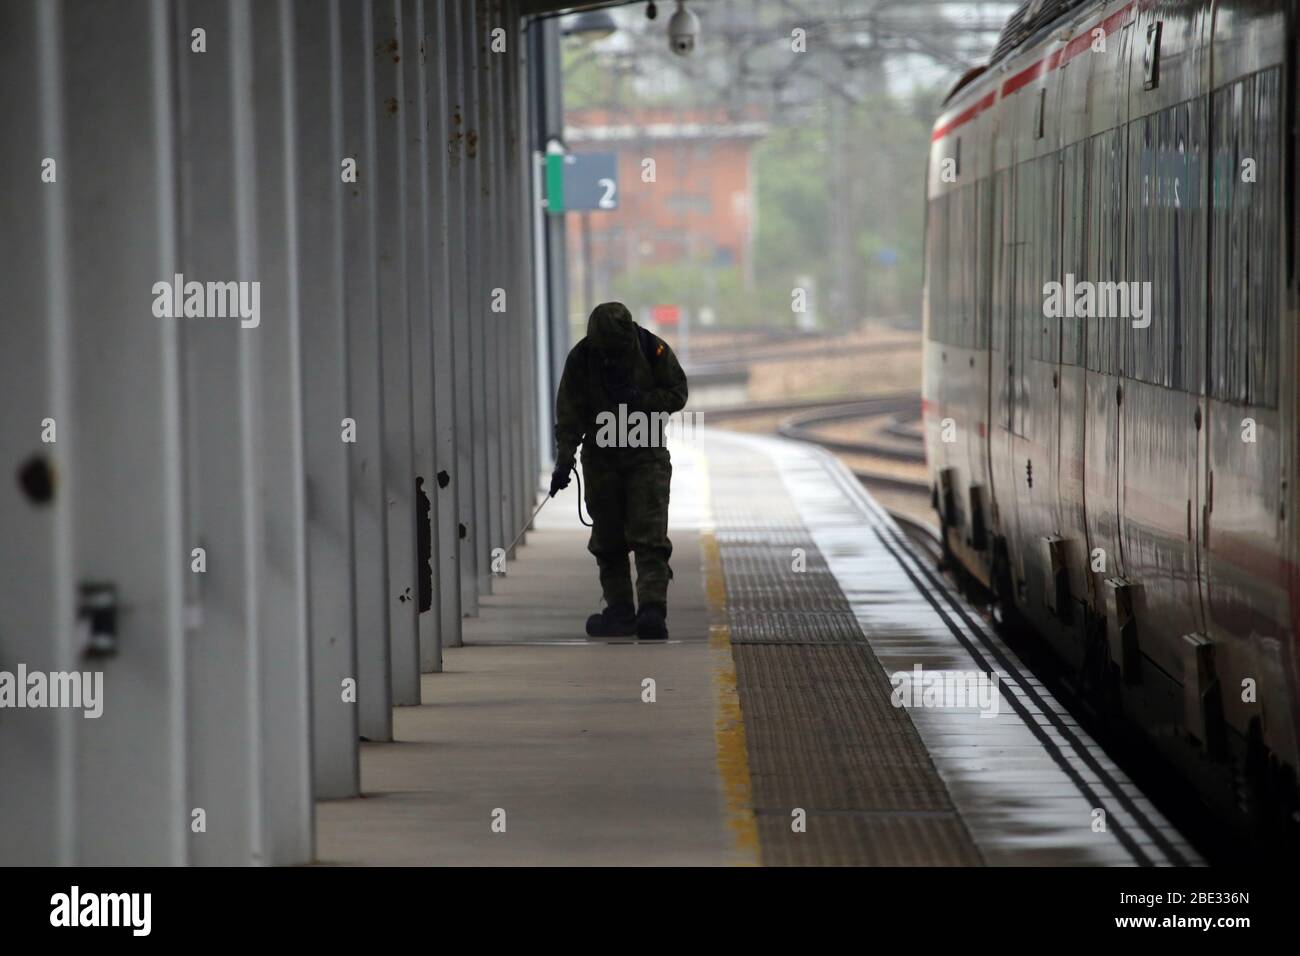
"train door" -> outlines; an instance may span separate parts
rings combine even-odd
[[[1086,417],[1084,351],[1084,320],[1074,318],[1062,320],[1058,391],[1059,398],[1058,493],[1057,532],[1061,539],[1069,594],[1075,599],[1097,606],[1087,538],[1084,502],[1084,433]],[[1064,274],[1086,279],[1089,242],[1088,217],[1090,186],[1088,157],[1089,143],[1085,137],[1066,146],[1061,151],[1061,269]]]
[[[1286,242],[1282,230],[1287,217],[1283,200],[1286,115],[1283,105],[1285,82],[1280,66],[1230,78],[1210,95],[1208,144],[1209,178],[1208,316],[1201,474],[1203,497],[1199,523],[1199,561],[1208,641],[1213,645],[1213,666],[1222,687],[1224,718],[1244,735],[1261,708],[1234,691],[1249,676],[1262,706],[1265,743],[1277,753],[1293,753],[1295,745],[1289,714],[1270,720],[1269,701],[1285,697],[1287,645],[1278,639],[1291,632],[1285,538],[1286,463],[1292,459],[1294,436],[1282,411],[1296,402],[1281,357],[1295,354],[1287,332],[1295,323],[1282,324]],[[1261,19],[1259,36],[1290,36],[1278,11],[1272,25]],[[1264,62],[1283,56],[1278,44],[1264,44],[1257,53]]]
[[[1068,59],[1060,66],[1056,101],[1053,107],[1062,125],[1060,160],[1061,186],[1059,191],[1061,240],[1060,274],[1054,278],[1062,282],[1092,280],[1090,251],[1097,238],[1090,213],[1095,199],[1091,158],[1096,128],[1113,125],[1113,81],[1106,83],[1117,69],[1120,39],[1113,36],[1107,47]],[[1060,413],[1059,425],[1057,534],[1068,599],[1085,603],[1096,611],[1102,607],[1101,578],[1092,571],[1094,563],[1088,537],[1085,501],[1085,439],[1087,419],[1085,344],[1086,318],[1075,316],[1062,319],[1058,386]],[[1083,645],[1073,641],[1068,647],[1077,665]]]
[[[1095,315],[1082,320],[1083,370],[1083,492],[1089,556],[1089,572],[1097,605],[1113,605],[1106,581],[1121,582],[1126,571],[1119,533],[1120,404],[1122,393],[1119,322],[1115,317]],[[1087,178],[1085,276],[1092,283],[1116,282],[1124,279],[1128,92],[1127,65],[1132,45],[1132,24],[1123,25],[1116,40],[1091,65],[1113,79],[1096,87],[1096,99],[1090,106],[1096,115],[1106,117],[1101,129],[1085,141],[1083,155]]]
[[[1056,525],[1059,402],[1056,381],[1061,318],[1045,315],[1043,287],[1059,274],[1059,208],[1060,170],[1056,152],[1040,149],[1041,141],[1016,134],[1023,160],[1017,165],[1014,220],[1017,255],[1015,275],[1014,329],[1017,340],[1014,372],[1012,462],[1019,527],[1017,546],[1023,565],[1026,606],[1031,616],[1046,625],[1043,615],[1060,611],[1052,574]]]
[[[948,245],[946,286],[948,333],[942,349],[944,424],[952,426],[942,438],[945,449],[946,477],[944,483],[945,510],[952,511],[953,547],[958,548],[968,566],[975,564],[984,545],[982,527],[986,512],[979,501],[987,482],[983,475],[981,448],[983,441],[986,362],[980,337],[982,313],[978,294],[985,284],[978,279],[979,267],[987,255],[979,249],[982,235],[980,197],[983,193],[981,181],[968,173],[968,182],[946,194],[948,221],[947,237]]]
[[[988,561],[992,496],[989,456],[990,413],[990,351],[989,339],[992,286],[992,252],[995,233],[994,226],[993,177],[985,174],[974,185],[975,229],[973,295],[974,330],[972,351],[966,373],[969,383],[969,407],[977,417],[968,435],[969,515],[971,541],[981,560]]]
[[[945,186],[931,182],[926,231],[927,261],[925,312],[927,317],[925,332],[929,340],[925,353],[923,389],[927,461],[939,487],[942,478],[953,466],[950,443],[943,440],[945,419],[952,414],[950,403],[952,399],[947,373],[948,352],[952,335],[949,294],[954,268],[950,255],[952,234],[950,216],[953,193],[940,191]],[[950,521],[947,504],[941,499],[938,503],[942,521]]]
[[[1021,248],[1017,238],[1015,223],[1016,166],[1008,165],[993,173],[992,277],[989,344],[990,410],[988,443],[994,496],[991,511],[998,535],[1005,541],[1009,565],[1006,570],[1012,580],[1002,583],[1014,586],[1016,580],[1023,578],[1019,561],[1016,475],[1013,460],[1014,435],[1018,431],[1016,389],[1020,339],[1017,333],[1017,289],[1015,281]]]
[[[1137,21],[1130,75],[1130,99],[1126,270],[1129,309],[1121,317],[1122,352],[1120,530],[1127,577],[1140,588],[1134,592],[1138,650],[1164,674],[1177,675],[1183,670],[1183,636],[1201,631],[1196,568],[1195,517],[1200,510],[1196,467],[1201,420],[1198,404],[1203,318],[1204,210],[1199,182],[1205,145],[1204,98],[1196,95],[1197,79],[1171,69],[1153,86],[1148,63],[1163,34],[1166,54],[1189,50],[1200,39],[1169,17],[1161,25],[1144,13]]]

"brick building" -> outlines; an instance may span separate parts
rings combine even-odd
[[[569,215],[567,224],[574,289],[590,288],[597,300],[605,294],[613,277],[642,268],[682,262],[721,268],[737,267],[744,282],[752,280],[752,241],[756,214],[752,154],[755,143],[766,134],[767,124],[757,119],[739,120],[705,112],[664,109],[615,112],[600,110],[570,112],[566,117],[565,141],[571,152],[614,152],[618,155],[619,208],[612,211]],[[589,229],[589,259],[583,244],[583,229]],[[651,168],[647,160],[653,160],[653,181],[645,181]],[[590,261],[591,276],[583,275]]]

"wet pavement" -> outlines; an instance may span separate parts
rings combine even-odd
[[[913,706],[905,709],[985,863],[992,865],[1183,865],[1202,862],[1194,850],[980,618],[969,608],[839,462],[818,449],[770,440],[738,437],[727,439],[771,458],[799,518],[827,562],[879,664],[888,675],[905,675],[896,685],[915,684],[916,664],[924,674],[943,676],[997,675],[997,715],[987,716],[968,698],[965,706]]]
[[[701,428],[690,442],[675,448],[670,531],[675,547],[668,644],[587,640],[581,626],[599,602],[595,568],[578,521],[576,483],[544,508],[516,559],[465,631],[465,647],[447,649],[444,673],[423,675],[421,706],[395,709],[393,743],[362,745],[362,799],[318,803],[319,859],[329,863],[427,864],[780,865],[1164,865],[1202,862],[1188,844],[954,591],[840,462],[814,446]],[[649,677],[658,697],[644,699]]]

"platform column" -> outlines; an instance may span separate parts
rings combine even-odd
[[[427,106],[428,153],[427,166],[432,337],[431,341],[434,388],[434,482],[431,491],[439,531],[434,583],[439,593],[440,632],[443,646],[459,646],[461,619],[459,515],[458,500],[462,484],[456,447],[457,405],[460,400],[455,379],[456,332],[451,311],[449,166],[450,158],[443,133],[449,123],[448,92],[447,7],[437,0],[424,0],[426,51],[423,61],[424,99]]]
[[[402,207],[406,240],[406,299],[409,319],[412,417],[412,467],[418,489],[414,512],[419,538],[428,535],[423,547],[418,549],[415,573],[420,673],[441,671],[442,661],[439,606],[440,594],[435,582],[439,532],[434,504],[437,485],[434,473],[435,424],[430,259],[430,203],[428,172],[428,117],[424,74],[428,40],[422,0],[403,0],[401,7],[401,35],[395,48],[388,51],[388,59],[401,63],[403,96],[398,109],[404,113],[402,145],[408,177]]]
[[[441,131],[448,157],[447,194],[450,312],[453,331],[455,410],[455,449],[459,489],[457,493],[461,611],[464,616],[477,616],[479,587],[476,542],[478,491],[474,424],[474,331],[469,309],[470,236],[467,210],[468,162],[466,157],[465,58],[464,14],[462,4],[450,4],[445,7],[445,43],[443,47],[446,57],[445,121]],[[460,633],[446,646],[459,646]]]
[[[390,614],[388,594],[388,510],[385,497],[384,418],[380,319],[378,305],[376,234],[378,171],[375,146],[373,0],[340,0],[342,154],[357,161],[356,183],[339,184],[342,189],[343,277],[348,338],[349,368],[347,419],[355,426],[354,441],[348,444],[350,481],[353,503],[354,555],[353,578],[357,627],[357,698],[359,735],[371,741],[387,741],[392,737],[391,653],[389,644]]]
[[[261,842],[261,773],[249,743],[260,730],[258,580],[250,575],[250,557],[259,542],[254,450],[257,431],[255,359],[263,327],[248,328],[237,318],[176,318],[182,343],[183,427],[185,438],[185,561],[188,797],[204,826],[187,834],[191,864],[240,865],[254,861]],[[252,280],[255,194],[252,123],[246,96],[240,96],[236,70],[250,68],[251,52],[246,32],[236,39],[232,26],[237,7],[226,0],[189,0],[178,5],[174,36],[177,58],[179,269],[188,282]],[[203,28],[211,53],[192,53],[190,30]]]
[[[375,83],[371,105],[375,113],[376,145],[376,230],[384,424],[385,498],[388,520],[388,589],[390,660],[393,705],[420,704],[416,517],[415,498],[411,331],[407,303],[408,237],[404,219],[408,171],[404,143],[413,119],[405,92],[399,51],[402,31],[402,6],[400,0],[378,0],[374,5],[374,35],[370,55],[375,58]]]
[[[6,226],[0,230],[0,256],[6,264],[4,346],[0,351],[0,380],[9,384],[6,401],[0,404],[0,433],[7,437],[0,456],[5,475],[24,478],[0,482],[0,523],[11,541],[23,541],[23,547],[0,550],[0,669],[13,673],[20,662],[33,671],[74,670],[80,663],[73,643],[76,583],[71,536],[75,485],[73,439],[77,432],[73,395],[69,175],[64,106],[68,74],[64,63],[62,5],[27,0],[0,5],[0,82],[6,90],[30,90],[30,96],[11,96],[2,125],[10,147],[0,152],[0,176],[7,185],[0,207]],[[75,861],[75,738],[81,714],[71,710],[5,710],[0,725],[0,842],[9,865],[67,865]],[[55,442],[42,440],[46,418],[56,423]],[[54,160],[55,182],[41,182],[46,160]]]
[[[268,3],[233,0],[233,47],[251,42],[252,64],[236,65],[236,75],[253,79],[240,85],[235,118],[251,114],[256,161],[244,150],[235,174],[256,186],[254,209],[240,208],[240,224],[251,214],[256,232],[255,244],[241,241],[241,271],[261,280],[261,324],[243,339],[257,350],[250,357],[256,395],[248,411],[257,425],[252,460],[257,463],[256,483],[258,552],[255,569],[257,598],[259,723],[249,741],[261,772],[263,840],[255,862],[278,865],[303,863],[312,859],[314,834],[311,765],[310,659],[306,560],[304,431],[300,323],[298,220],[301,210],[295,186],[295,110],[294,7],[291,0]]]
[[[464,187],[468,261],[466,269],[467,309],[471,343],[472,442],[475,478],[475,526],[469,530],[474,543],[474,563],[480,596],[493,593],[490,569],[492,484],[489,451],[493,438],[489,428],[488,406],[489,374],[487,320],[490,290],[485,288],[483,255],[485,238],[490,226],[484,215],[482,192],[484,180],[482,101],[480,60],[482,55],[480,2],[461,4],[462,22],[460,49],[462,54],[465,180]]]
[[[348,416],[348,333],[344,308],[342,212],[345,173],[342,161],[341,27],[338,0],[327,0],[322,4],[299,2],[295,7],[295,135],[291,181],[297,208],[296,283],[300,314],[303,371],[309,602],[311,629],[312,712],[315,793],[318,798],[342,798],[360,793],[357,710],[354,693],[345,692],[345,682],[356,678],[356,656],[353,587],[353,541],[349,471],[350,448],[341,422]]]
[[[88,211],[68,222],[68,294],[69,418],[59,425],[58,441],[72,514],[72,579],[59,581],[66,590],[93,583],[108,586],[119,610],[111,657],[59,656],[70,668],[103,672],[104,715],[96,719],[75,718],[76,863],[93,864],[182,864],[187,862],[186,733],[184,576],[190,573],[183,517],[181,410],[181,323],[151,315],[152,287],[178,271],[175,166],[175,13],[169,4],[78,5],[73,18],[65,7],[60,32],[65,120],[58,178],[69,210]]]

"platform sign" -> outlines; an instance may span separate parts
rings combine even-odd
[[[619,207],[617,153],[582,153],[578,154],[551,154],[547,156],[547,211],[553,213],[580,211],[610,211]]]
[[[680,307],[676,305],[653,305],[651,309],[651,319],[658,328],[675,327],[680,324],[681,312]]]

